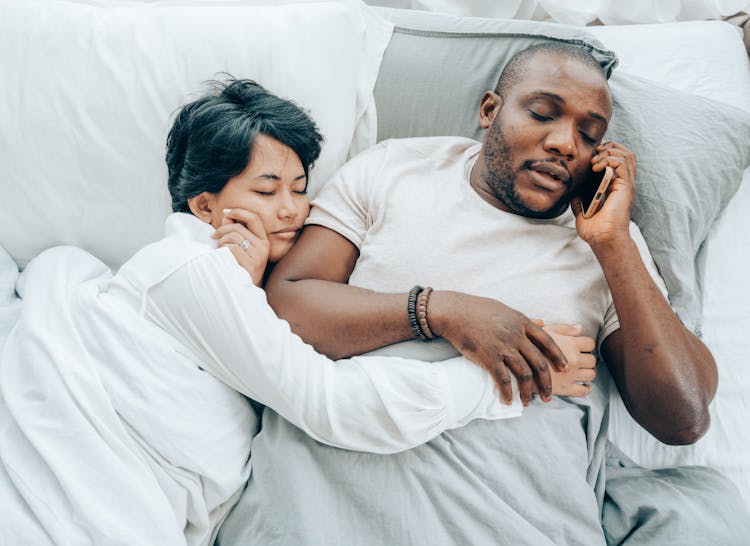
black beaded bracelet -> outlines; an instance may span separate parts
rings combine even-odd
[[[408,315],[409,324],[413,333],[415,338],[421,341],[429,341],[429,338],[424,333],[420,327],[416,304],[418,295],[423,289],[420,285],[415,285],[409,292],[407,311]]]

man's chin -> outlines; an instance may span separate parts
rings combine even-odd
[[[567,196],[558,200],[551,202],[548,199],[543,202],[539,202],[535,200],[527,200],[521,203],[523,209],[518,212],[522,215],[531,218],[544,219],[555,218],[565,212],[569,205],[569,199]]]

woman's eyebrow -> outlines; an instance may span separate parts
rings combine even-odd
[[[277,180],[281,180],[281,178],[277,175],[273,173],[260,173],[256,178],[262,179]],[[303,173],[293,179],[296,181],[297,180],[305,179],[307,175]]]

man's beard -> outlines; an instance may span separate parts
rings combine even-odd
[[[496,117],[490,126],[484,148],[485,171],[482,176],[483,181],[501,203],[507,208],[517,214],[526,217],[544,219],[556,217],[563,212],[568,205],[568,200],[564,198],[557,204],[544,211],[537,211],[529,208],[523,201],[518,193],[515,183],[516,173],[513,169],[513,158],[509,147],[502,134],[502,129],[499,119]],[[525,162],[520,170],[527,168],[531,162]]]

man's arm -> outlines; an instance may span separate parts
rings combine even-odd
[[[715,362],[710,352],[701,341],[683,326],[651,278],[644,266],[634,242],[630,241],[594,249],[610,285],[621,328],[608,336],[602,345],[602,354],[611,372],[626,406],[636,421],[658,439],[666,444],[679,445],[694,443],[707,431],[710,421],[708,407],[715,394],[718,382],[718,375]]]
[[[382,346],[413,339],[406,312],[407,292],[396,294],[383,294],[351,286],[347,283],[358,257],[358,250],[350,241],[329,229],[318,226],[307,226],[291,251],[276,267],[266,285],[269,301],[279,316],[287,320],[295,332],[321,352],[333,358],[340,358],[369,351]],[[567,365],[565,356],[550,336],[540,326],[523,315],[497,301],[456,292],[435,290],[429,299],[429,323],[434,334],[446,339],[462,354],[488,371],[493,378],[504,400],[509,401],[512,395],[511,372],[517,379],[521,400],[528,405],[536,386],[543,400],[550,400],[551,394],[550,366],[561,371]]]
[[[413,338],[405,308],[406,294],[384,294],[346,285],[359,255],[358,249],[346,238],[331,230],[320,226],[308,225],[288,254],[274,269],[265,286],[269,302],[279,316],[288,321],[294,332],[322,353],[334,359],[338,359],[364,353],[383,346]]]
[[[607,164],[615,168],[616,178],[613,189],[601,211],[589,219],[582,218],[580,202],[573,201],[579,235],[589,243],[603,270],[612,294],[621,328],[608,336],[602,345],[602,354],[613,376],[626,407],[637,422],[663,443],[679,445],[693,443],[705,433],[710,423],[708,406],[716,392],[718,377],[715,361],[705,345],[683,326],[650,276],[629,231],[630,212],[635,194],[635,155],[619,144],[609,143],[602,146],[598,155],[593,158],[594,170],[601,171]]]

